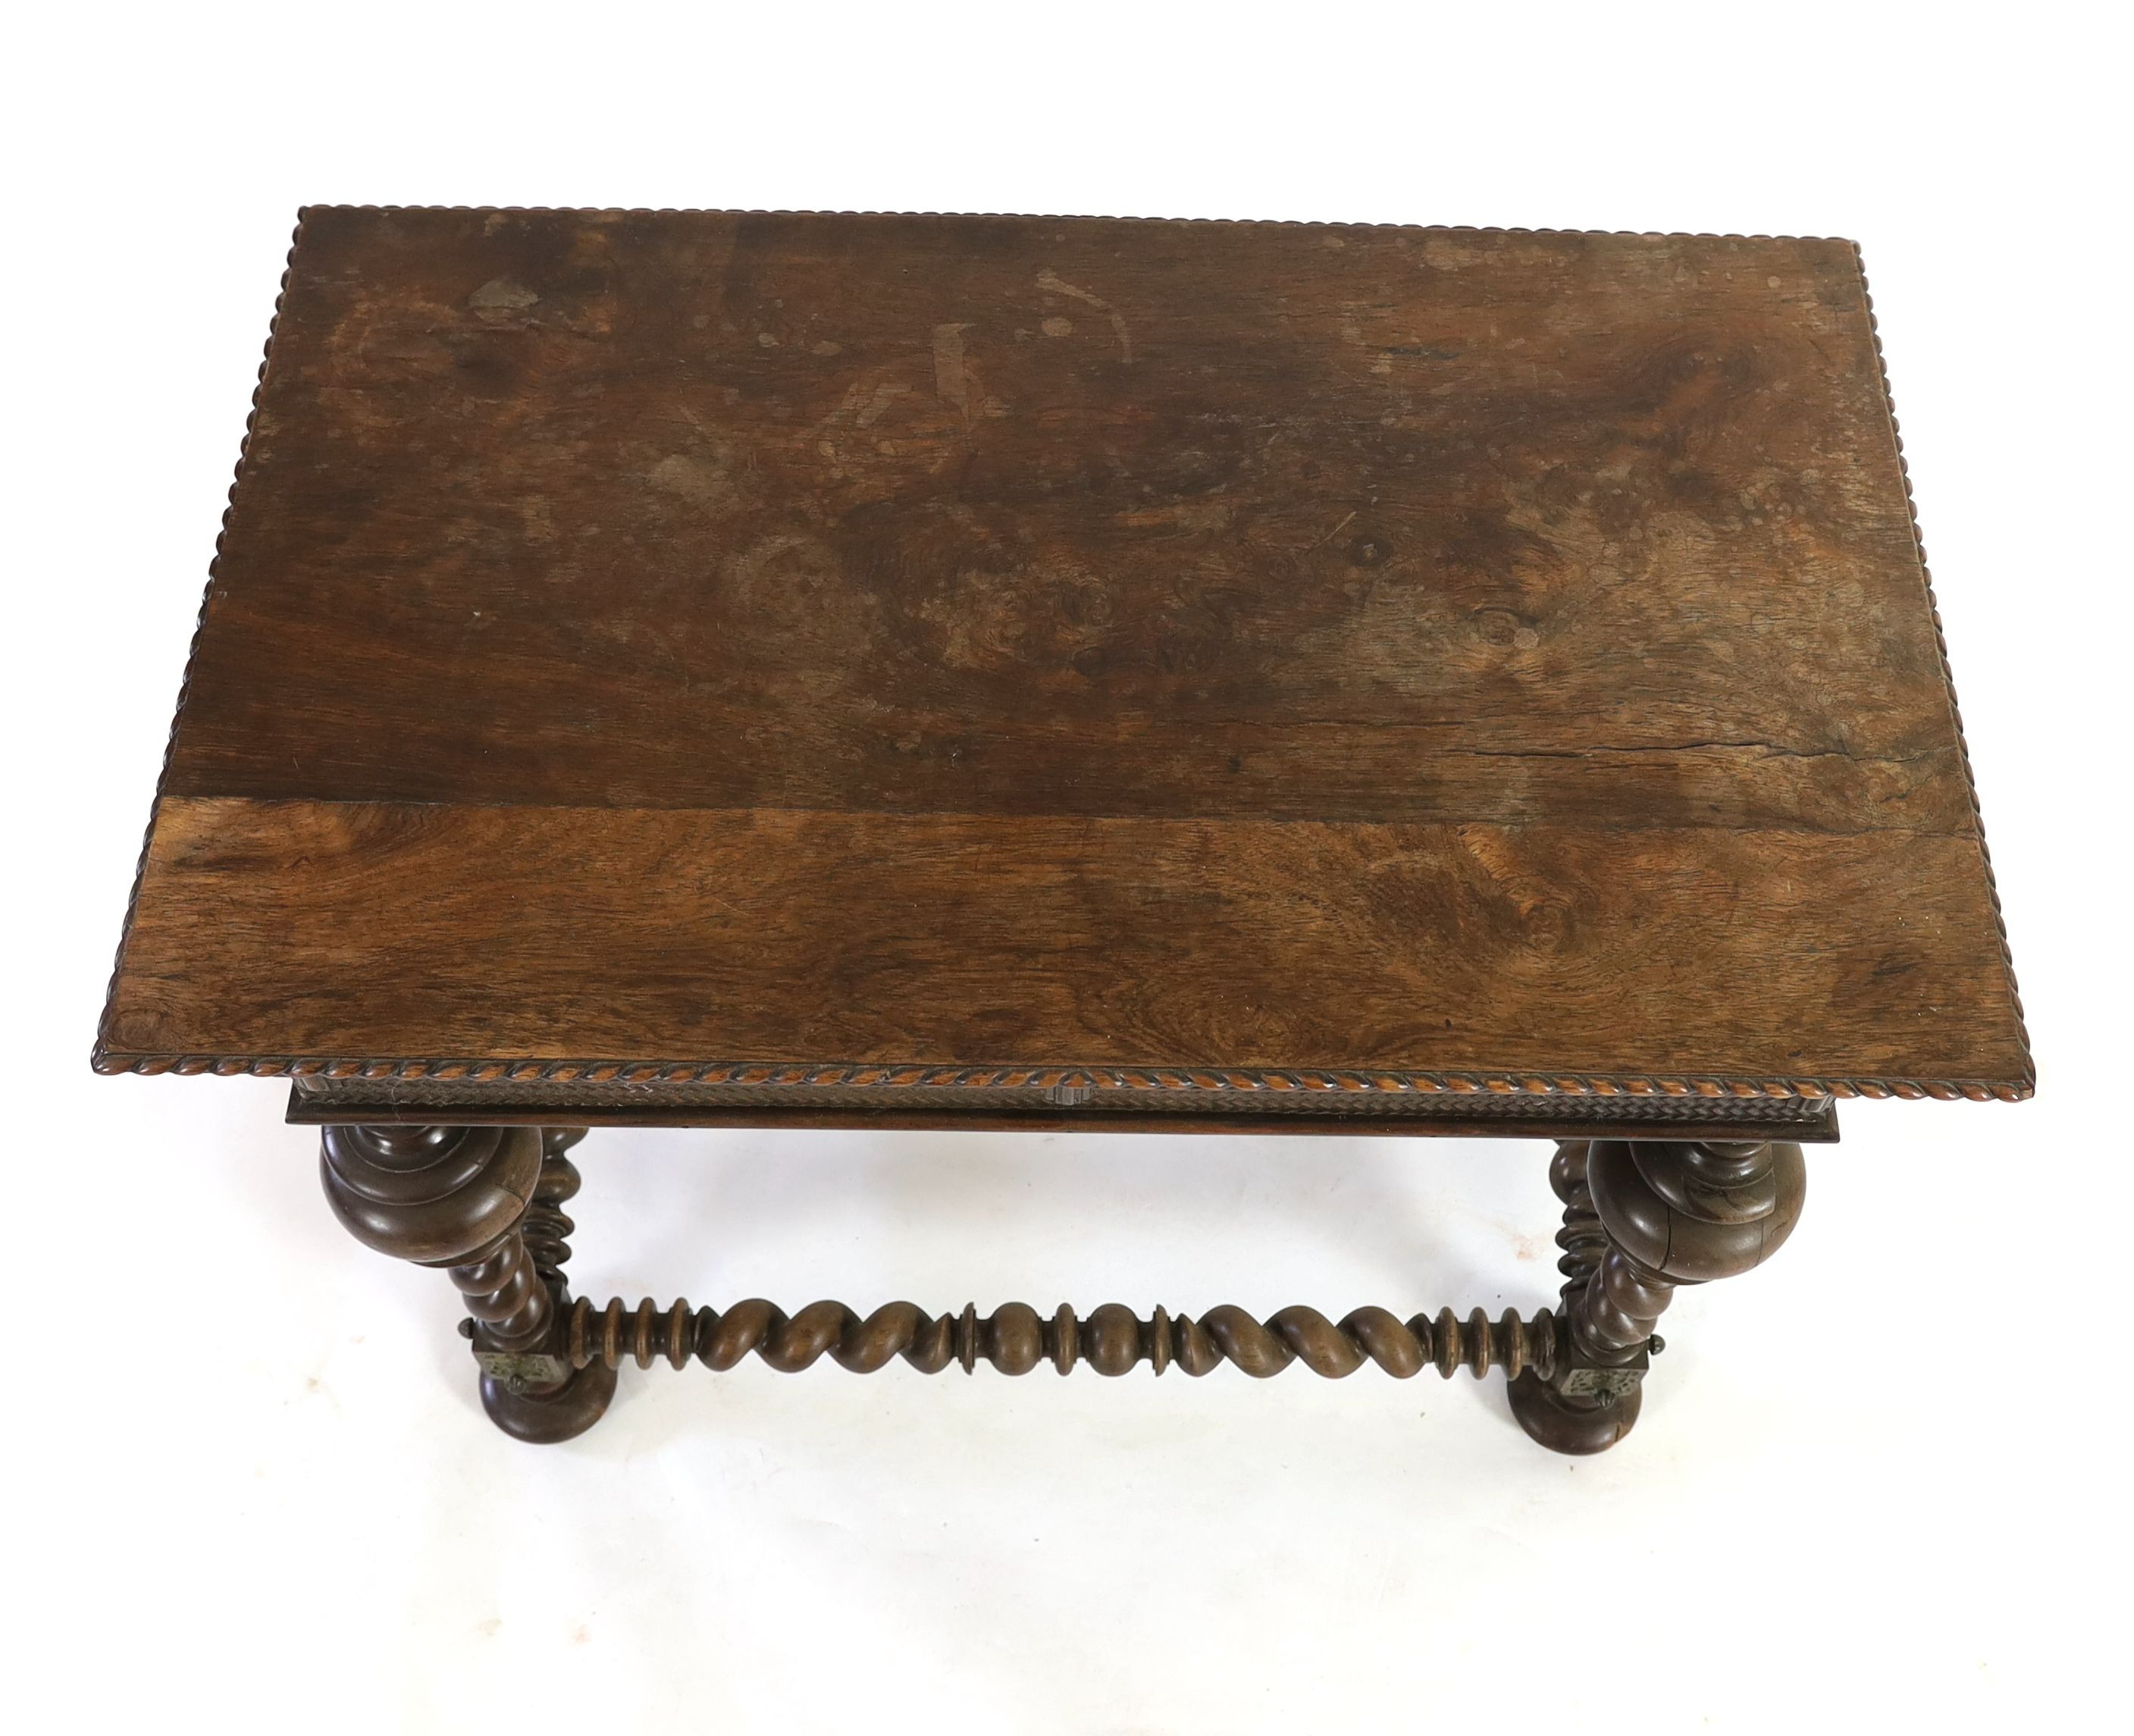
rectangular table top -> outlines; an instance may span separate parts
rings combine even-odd
[[[1856,248],[1846,241],[1037,218],[311,208],[302,215],[95,1058],[99,1068],[893,1087],[1496,1094],[2026,1096],[2031,1069]]]

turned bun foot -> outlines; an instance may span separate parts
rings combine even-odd
[[[597,1361],[574,1372],[560,1386],[543,1391],[516,1390],[502,1377],[485,1374],[480,1379],[482,1406],[496,1425],[513,1438],[534,1444],[555,1444],[572,1439],[590,1429],[603,1415],[616,1391],[616,1371]]]
[[[1636,1386],[1610,1400],[1564,1396],[1529,1371],[1508,1383],[1512,1414],[1529,1437],[1547,1449],[1568,1454],[1587,1455],[1607,1449],[1625,1436],[1637,1420],[1641,1406],[1641,1387]]]

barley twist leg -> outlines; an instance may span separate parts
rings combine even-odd
[[[612,1370],[574,1370],[556,1345],[566,1300],[560,1272],[569,1227],[559,1204],[577,1189],[576,1171],[562,1153],[572,1140],[562,1129],[547,1139],[535,1128],[330,1125],[322,1136],[321,1180],[331,1205],[343,1225],[368,1247],[413,1263],[446,1268],[468,1309],[485,1409],[499,1426],[519,1439],[546,1443],[569,1439],[597,1421],[614,1390]]]
[[[1602,1451],[1625,1435],[1638,1417],[1654,1329],[1678,1286],[1741,1274],[1760,1264],[1784,1242],[1798,1218],[1804,1197],[1804,1160],[1798,1144],[1600,1140],[1564,1144],[1551,1169],[1552,1183],[1564,1204],[1566,1353],[1551,1377],[1527,1372],[1509,1385],[1513,1412],[1530,1437],[1557,1451],[1581,1454]]]

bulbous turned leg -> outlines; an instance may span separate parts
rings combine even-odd
[[[1562,1231],[1566,1353],[1547,1382],[1528,1372],[1510,1384],[1512,1411],[1530,1437],[1559,1452],[1590,1454],[1615,1444],[1636,1421],[1656,1324],[1678,1287],[1747,1272],[1774,1252],[1793,1231],[1804,1200],[1805,1162],[1798,1144],[1600,1140],[1563,1143],[1551,1168],[1551,1183],[1566,1206]]]
[[[330,1203],[343,1225],[368,1247],[413,1263],[446,1268],[468,1307],[485,1408],[498,1425],[522,1440],[558,1442],[585,1431],[604,1411],[614,1389],[613,1371],[573,1370],[558,1341],[567,1295],[560,1275],[570,1226],[559,1205],[578,1189],[577,1174],[563,1154],[577,1136],[570,1130],[331,1125],[322,1132],[321,1179]]]

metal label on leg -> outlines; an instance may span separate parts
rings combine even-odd
[[[537,1391],[554,1388],[567,1379],[573,1372],[571,1362],[564,1357],[544,1353],[476,1349],[475,1358],[484,1374],[503,1383],[513,1392]]]
[[[1613,1401],[1620,1399],[1639,1389],[1644,1371],[1642,1366],[1625,1367],[1574,1367],[1565,1372],[1558,1382],[1558,1390],[1567,1396]]]

